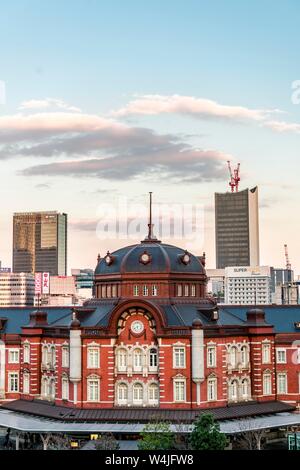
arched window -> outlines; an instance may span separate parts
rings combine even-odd
[[[48,349],[47,345],[43,345],[42,350],[42,364],[45,365],[48,363]]]
[[[246,367],[248,363],[248,350],[247,346],[242,346],[241,349],[241,362],[243,367]]]
[[[235,401],[239,400],[238,399],[238,384],[237,380],[232,380],[230,384],[229,385],[229,399]]]
[[[23,375],[23,394],[29,394],[30,392],[30,376],[29,372],[25,371]]]
[[[157,384],[153,383],[149,385],[148,392],[148,399],[150,404],[158,404],[159,398],[159,388]]]
[[[68,400],[69,398],[69,381],[67,376],[63,376],[62,379],[62,399],[64,400]]]
[[[55,399],[56,392],[55,387],[55,379],[53,378],[54,379],[50,379],[49,384],[49,394],[48,394],[51,399]]]
[[[135,371],[140,371],[142,368],[142,361],[143,353],[141,349],[135,349],[133,353],[133,366]]]
[[[127,353],[126,349],[122,348],[123,349],[119,349],[117,355],[117,362],[118,370],[121,371],[126,371],[127,367]]]
[[[182,295],[182,286],[183,285],[179,284],[177,286],[177,296],[181,297]]]
[[[118,404],[127,404],[128,398],[128,388],[127,384],[123,383],[120,383],[117,388],[117,394]]]
[[[152,285],[152,296],[157,296],[158,294],[158,290],[157,285],[153,284],[155,285]]]
[[[52,367],[54,367],[56,363],[56,349],[54,345],[52,345],[50,349],[50,363]]]
[[[47,397],[48,395],[48,381],[47,377],[42,377],[41,390],[41,394],[43,397]]]
[[[249,391],[250,393],[249,386],[249,380],[245,378],[246,379],[243,379],[241,384],[242,398],[245,399],[249,398]]]
[[[111,296],[111,285],[107,285],[107,297],[110,298]]]
[[[134,285],[133,288],[133,296],[138,296],[139,294],[139,287],[138,285]]]
[[[151,348],[150,350],[149,357],[149,365],[151,369],[156,369],[158,364],[158,359],[157,350],[155,348]]]
[[[149,294],[148,286],[147,285],[143,285],[143,296],[148,296]]]
[[[137,405],[138,403],[138,405],[142,404],[143,400],[143,388],[142,384],[138,383],[135,383],[133,387],[133,403]]]
[[[117,286],[118,285],[114,284],[112,286],[112,297],[117,297]]]
[[[23,347],[23,362],[26,363],[30,363],[30,344],[26,343],[25,343]]]
[[[230,363],[231,367],[236,367],[237,363],[237,348],[234,346],[232,346],[230,350]]]

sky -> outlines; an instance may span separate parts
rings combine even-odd
[[[163,241],[186,248],[198,255],[206,251],[207,267],[215,267],[214,230],[214,193],[229,191],[227,161],[241,164],[241,189],[258,185],[260,212],[260,252],[262,265],[285,266],[284,243],[288,244],[290,260],[296,273],[300,275],[300,256],[298,238],[300,227],[299,211],[300,69],[299,54],[300,32],[299,24],[300,4],[298,0],[207,1],[195,0],[171,0],[144,2],[133,0],[66,0],[62,1],[13,0],[1,3],[0,23],[0,148],[1,195],[0,226],[0,258],[4,267],[12,264],[12,217],[14,212],[48,210],[67,212],[69,221],[68,268],[95,267],[97,255],[140,241],[146,235],[148,192],[152,191],[157,211],[161,204],[172,209],[176,221],[183,219],[183,205],[195,208],[200,214],[195,237],[164,236]],[[139,229],[129,236],[114,223],[130,220]],[[109,225],[108,232],[102,231],[104,213]],[[133,221],[139,211],[139,223]]]

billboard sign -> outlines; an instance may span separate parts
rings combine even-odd
[[[42,294],[49,294],[50,292],[50,277],[49,272],[43,272],[42,275]]]
[[[35,295],[40,295],[42,292],[42,273],[35,273]]]

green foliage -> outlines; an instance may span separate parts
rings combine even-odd
[[[141,434],[141,439],[138,443],[138,450],[165,450],[174,449],[175,443],[174,434],[171,432],[169,424],[166,422],[149,422],[144,428]]]
[[[219,423],[215,422],[212,414],[208,413],[203,413],[194,423],[194,427],[190,437],[190,445],[193,450],[224,450],[227,444],[227,439],[225,434],[221,433]]]

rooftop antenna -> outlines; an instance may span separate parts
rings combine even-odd
[[[149,242],[153,241],[155,242],[159,242],[153,233],[153,229],[154,225],[152,222],[152,192],[149,192],[149,217],[148,230],[148,234],[144,241]]]
[[[235,192],[238,192],[238,190],[240,179],[240,163],[238,163],[236,168],[232,171],[231,165],[231,161],[227,161],[229,171],[230,179],[229,185],[231,188],[231,192],[233,193],[235,189]]]

